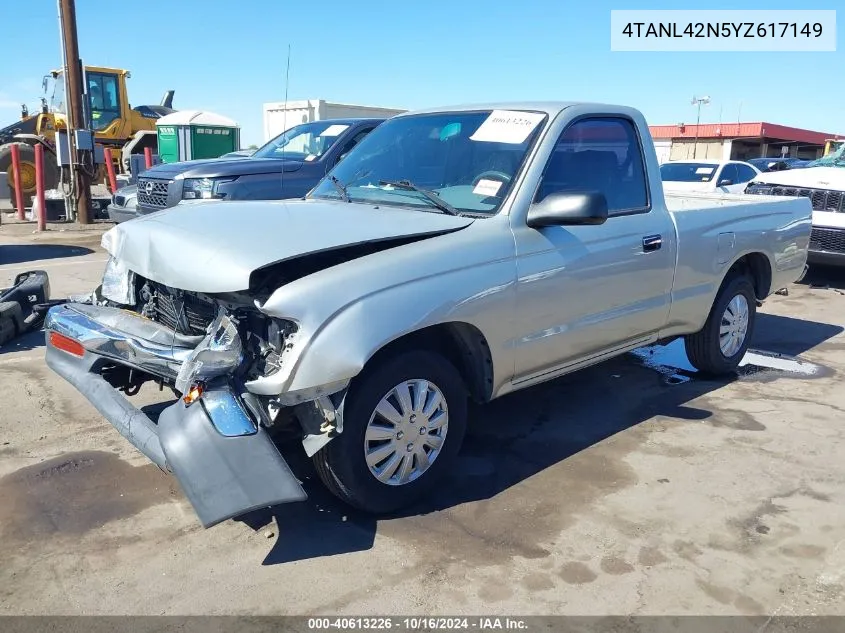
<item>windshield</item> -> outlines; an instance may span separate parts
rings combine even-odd
[[[53,82],[53,91],[51,99],[51,111],[57,113],[66,114],[65,83],[63,73],[59,73]]]
[[[256,151],[252,156],[258,158],[282,158],[301,161],[313,161],[325,154],[334,144],[342,133],[347,129],[350,125],[334,123],[330,122],[316,122],[301,124],[287,130],[270,141]]]
[[[715,175],[718,165],[705,163],[683,162],[669,162],[661,165],[660,170],[662,181],[683,182],[710,182]]]
[[[453,210],[491,216],[498,211],[547,117],[543,113],[516,111],[487,111],[437,113],[402,116],[384,122],[364,139],[330,174],[335,178],[323,179],[311,193],[310,197],[334,199],[343,198],[341,189],[345,188],[348,202],[381,203],[429,210],[438,207],[435,201],[440,200]],[[413,188],[429,191],[428,196]]]

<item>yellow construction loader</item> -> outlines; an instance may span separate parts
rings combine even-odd
[[[131,75],[128,70],[93,66],[85,66],[84,80],[87,97],[86,113],[96,143],[111,148],[117,173],[126,172],[130,155],[144,152],[146,147],[157,150],[156,119],[173,112],[172,106],[173,90],[167,92],[159,105],[143,105],[132,108],[129,102],[126,81]],[[36,188],[34,146],[41,144],[45,146],[44,159],[45,185],[47,189],[55,188],[59,183],[60,172],[56,156],[56,132],[68,127],[67,104],[64,76],[62,70],[53,70],[43,81],[44,95],[41,99],[41,111],[32,115],[23,104],[20,120],[0,130],[0,172],[7,172],[10,192],[14,201],[14,180],[12,170],[12,146],[18,144],[21,160],[21,186],[27,206]],[[96,180],[102,181],[104,170],[100,170]],[[52,83],[52,93],[48,102],[47,94]]]
[[[827,139],[825,142],[824,154],[822,155],[826,156],[830,155],[838,151],[845,144],[845,140],[839,139]]]

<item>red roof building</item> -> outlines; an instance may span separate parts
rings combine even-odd
[[[649,128],[660,156],[663,149],[664,159],[693,158],[712,158],[745,160],[749,158],[789,156],[814,160],[823,154],[826,141],[844,139],[845,135],[840,135],[797,128],[765,122],[743,122],[737,123],[654,125]]]

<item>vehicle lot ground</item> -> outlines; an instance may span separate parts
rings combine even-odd
[[[430,503],[389,519],[376,520],[353,513],[321,490],[304,459],[291,458],[309,493],[309,500],[203,530],[173,480],[160,472],[116,433],[72,387],[46,369],[40,332],[22,337],[0,350],[0,613],[5,614],[462,614],[845,614],[845,393],[840,385],[845,366],[845,276],[828,271],[809,279],[829,288],[802,283],[765,303],[753,343],[755,349],[794,355],[819,366],[815,374],[748,367],[735,380],[715,382],[684,374],[673,380],[630,355],[475,409],[460,468]],[[99,246],[100,228],[33,235],[27,227],[0,227],[0,287],[22,270],[40,268],[49,271],[54,298],[93,289],[107,258]],[[136,396],[153,402],[157,396],[153,387]]]

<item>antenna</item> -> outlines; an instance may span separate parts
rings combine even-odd
[[[286,123],[288,100],[289,78],[291,46],[289,42],[288,47],[285,81],[285,94],[283,110],[283,134],[287,132],[287,127]],[[284,177],[285,171],[284,164],[282,164],[281,183],[282,190],[284,190]],[[285,145],[282,145],[282,153],[281,160],[284,161]]]

